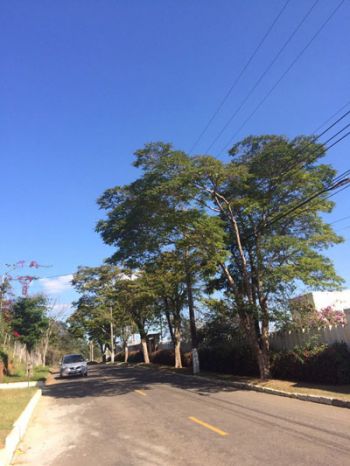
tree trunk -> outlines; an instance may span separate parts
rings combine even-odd
[[[26,373],[28,380],[33,374],[32,354],[31,351],[30,351],[26,349]]]
[[[7,340],[8,336],[8,334],[9,333],[5,332],[3,345],[3,349],[7,348],[6,347]]]
[[[113,319],[112,307],[110,307],[110,315],[111,319],[110,326],[110,335],[111,353],[111,363],[114,363],[115,361],[115,355],[114,340],[114,336]]]
[[[170,313],[166,306],[165,311],[165,313],[168,325],[169,331],[171,338],[172,341],[175,346],[175,339],[173,327],[171,322]],[[165,302],[166,304],[166,301]]]
[[[257,357],[260,375],[260,379],[265,380],[271,378],[269,356],[263,348],[259,348],[257,353]]]
[[[174,340],[175,359],[175,368],[182,368],[181,351],[181,333],[180,326],[176,323],[174,330],[174,336],[175,342]]]
[[[263,380],[269,379],[271,377],[270,370],[270,364],[268,346],[263,345],[263,338],[260,338],[256,331],[254,319],[252,316],[247,316],[244,320],[245,328],[247,336],[253,351],[257,359],[259,370],[260,378]]]
[[[187,293],[189,313],[190,327],[191,339],[192,357],[192,361],[193,373],[196,374],[200,372],[200,367],[198,354],[197,347],[197,332],[196,327],[195,314],[193,294],[193,290],[192,275],[188,265],[187,260],[185,262],[186,273],[186,277]]]
[[[264,363],[264,378],[271,378],[270,367],[270,355],[269,332],[269,323],[267,303],[266,298],[260,300],[260,305],[262,313],[262,321],[261,342],[261,346],[263,355]]]
[[[144,360],[145,363],[147,364],[151,363],[150,362],[148,351],[147,340],[146,336],[142,336],[144,337],[141,337],[141,344]]]
[[[42,355],[42,361],[44,366],[46,366],[46,360],[49,343],[50,338],[51,334],[51,333],[50,329],[48,329],[46,334],[44,338],[44,341]]]
[[[124,353],[125,357],[124,358],[124,362],[127,363],[128,361],[129,352],[127,344],[124,347]]]

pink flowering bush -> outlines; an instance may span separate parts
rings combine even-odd
[[[315,310],[311,305],[304,305],[296,309],[296,313],[292,322],[289,323],[289,327],[283,330],[289,329],[294,330],[305,328],[314,328],[323,327],[331,325],[342,325],[346,324],[346,318],[344,312],[335,310],[332,306],[328,306],[324,308],[320,311]]]
[[[322,309],[319,313],[319,318],[321,325],[343,325],[347,322],[346,321],[345,315],[343,311],[337,311],[331,306],[327,306],[326,308]]]

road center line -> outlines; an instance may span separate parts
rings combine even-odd
[[[202,426],[207,428],[207,429],[211,430],[216,433],[222,436],[227,436],[228,434],[229,433],[225,432],[218,428],[198,419],[194,417],[190,416],[189,419],[194,422]]]
[[[140,395],[145,396],[146,396],[146,392],[145,394],[142,390],[136,390],[134,391]]]

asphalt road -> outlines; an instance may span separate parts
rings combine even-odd
[[[46,388],[24,439],[17,452],[14,464],[28,464],[38,466],[75,466],[150,465],[155,466],[216,465],[299,465],[350,465],[350,411],[346,409],[300,401],[266,394],[240,390],[191,377],[137,367],[94,366],[90,371],[89,377],[57,380]]]

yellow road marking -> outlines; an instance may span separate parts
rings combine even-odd
[[[222,436],[224,436],[228,435],[228,433],[223,431],[222,430],[211,425],[194,417],[190,416],[189,419],[196,423],[205,427]]]
[[[134,391],[140,395],[145,396],[146,396],[146,392],[145,394],[142,390],[136,390]]]

